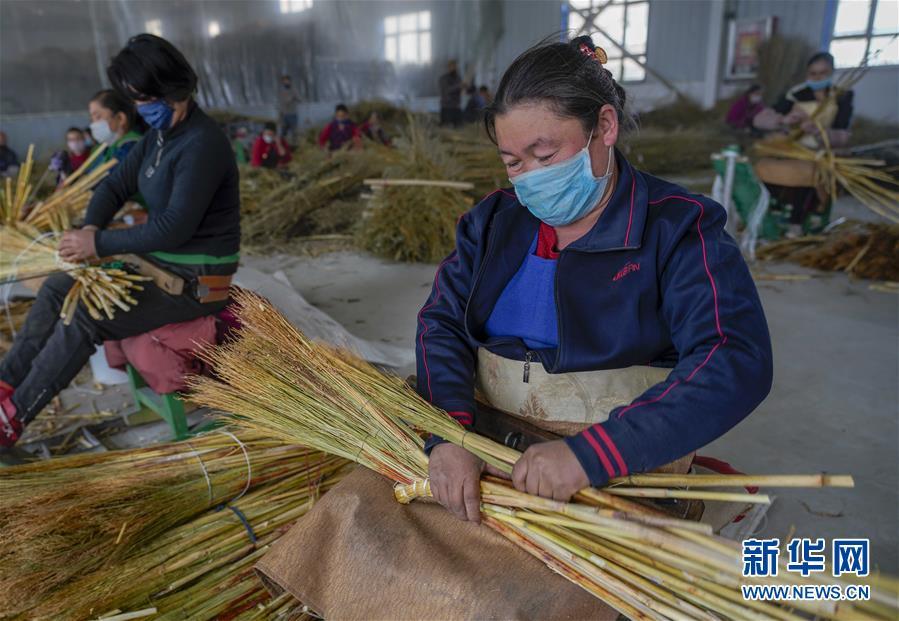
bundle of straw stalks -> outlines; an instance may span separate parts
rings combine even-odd
[[[874,578],[870,602],[745,602],[740,589],[743,578],[739,544],[713,535],[707,526],[674,518],[605,490],[583,489],[570,504],[518,493],[506,480],[485,477],[481,484],[483,522],[563,575],[631,619],[801,619],[805,613],[833,619],[894,619],[899,587],[894,579]],[[195,378],[192,383],[196,401],[232,413],[236,425],[316,448],[360,463],[399,483],[398,498],[405,500],[427,494],[427,461],[418,429],[439,435],[467,449],[508,474],[520,453],[465,430],[447,415],[421,399],[398,378],[385,375],[356,357],[309,341],[264,300],[246,291],[235,295],[243,330],[236,341],[203,354],[216,371],[216,378]],[[839,583],[832,578],[815,575],[804,579],[783,569],[777,579],[790,583]],[[728,485],[726,476],[715,479],[718,484]],[[837,483],[847,485],[852,481],[842,477]],[[813,477],[812,484],[830,483]],[[617,486],[617,490],[648,488]]]
[[[775,242],[761,247],[757,252],[757,257],[764,260],[783,260],[797,263],[803,266],[828,271],[843,271],[855,277],[884,281],[899,281],[899,225],[848,221],[825,234],[808,236]]]
[[[293,236],[316,234],[322,232],[311,230],[305,225],[316,211],[328,209],[335,201],[356,199],[362,191],[364,179],[381,175],[386,165],[397,158],[397,151],[371,142],[362,151],[340,151],[328,154],[316,149],[308,149],[299,154],[291,164],[290,171],[294,176],[260,196],[251,195],[249,199],[251,210],[243,212],[242,223],[243,240],[250,248],[254,245],[267,245],[274,241],[283,241]]]
[[[117,308],[127,312],[138,303],[132,294],[144,289],[140,283],[150,280],[148,277],[132,274],[120,268],[72,264],[61,260],[56,249],[60,233],[41,233],[33,228],[21,225],[14,227],[0,227],[0,278],[11,279],[37,278],[58,271],[65,271],[76,281],[65,298],[60,314],[66,324],[71,323],[78,304],[82,304],[93,319],[113,318]]]
[[[711,169],[710,156],[734,141],[733,137],[709,124],[695,127],[670,129],[651,127],[643,128],[625,137],[622,148],[629,161],[636,167],[655,175],[663,175],[672,174],[681,175],[696,171],[706,171]]]
[[[450,155],[459,167],[458,180],[474,184],[473,198],[478,199],[500,188],[509,186],[508,173],[498,153],[498,148],[488,138],[482,124],[477,123],[458,130],[438,130],[438,137],[448,148]]]
[[[246,433],[237,436],[222,432],[213,432],[193,440],[137,450],[72,456],[0,470],[0,589],[4,594],[4,609],[17,612],[34,608],[50,593],[73,579],[125,558],[143,544],[153,541],[171,528],[211,507],[235,498],[263,482],[274,481],[307,469],[316,453]]]
[[[260,581],[252,573],[253,564],[297,519],[308,511],[320,496],[343,478],[349,464],[344,460],[305,450],[298,450],[288,475],[257,487],[227,507],[220,506],[181,523],[127,553],[124,558],[106,563],[92,572],[78,576],[48,594],[26,614],[35,619],[87,619],[123,611],[135,612],[151,607],[156,609],[157,619],[205,619],[250,617],[259,611],[256,606],[269,604],[271,599]],[[166,505],[158,505],[156,512],[166,512]],[[260,618],[274,618],[270,605],[269,614]]]
[[[426,124],[419,122],[410,115],[405,134],[397,140],[398,162],[384,169],[383,179],[422,180],[428,182],[421,185],[388,185],[375,194],[360,224],[357,236],[359,246],[376,254],[393,260],[413,262],[440,262],[455,246],[455,227],[459,218],[474,202],[464,191],[432,182],[459,181],[462,168],[449,149]]]
[[[816,172],[816,186],[826,188],[831,197],[836,197],[839,185],[873,212],[895,223],[899,223],[899,180],[889,173],[879,168],[884,166],[885,162],[881,160],[850,157],[842,157],[835,155],[827,140],[826,132],[819,126],[824,142],[824,149],[817,151],[810,149],[788,138],[775,138],[756,143],[755,150],[760,155],[805,161],[814,163]]]
[[[99,146],[84,163],[65,180],[61,188],[42,201],[34,201],[36,188],[31,180],[34,165],[33,156],[34,146],[30,144],[25,161],[19,170],[14,184],[11,178],[6,179],[5,188],[0,189],[0,223],[4,226],[14,226],[20,223],[29,225],[41,232],[52,231],[60,231],[70,228],[72,221],[85,210],[91,195],[90,190],[108,175],[109,170],[117,164],[117,160],[113,159],[88,172],[88,169],[105,150],[105,143]]]
[[[264,206],[269,195],[287,185],[287,172],[261,167],[254,167],[242,165],[239,173],[240,183],[241,213],[245,216],[257,212]]]
[[[784,92],[805,79],[807,61],[815,51],[804,38],[796,37],[789,37],[778,34],[774,34],[761,43],[758,52],[759,63],[756,81],[762,88],[766,102],[772,105]]]

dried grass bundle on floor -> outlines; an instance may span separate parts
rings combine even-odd
[[[245,433],[236,438],[223,432],[213,432],[189,441],[143,449],[74,456],[20,466],[0,469],[0,591],[4,593],[4,608],[12,610],[32,609],[51,591],[110,562],[123,559],[136,548],[208,508],[229,500],[261,483],[297,473],[306,467],[304,456],[313,452]]]
[[[766,101],[769,105],[773,105],[781,95],[785,93],[791,88],[805,80],[807,59],[816,51],[805,38],[795,37],[789,37],[774,33],[759,44],[758,55],[759,62],[756,80],[762,87]]]
[[[0,279],[21,279],[31,277],[39,277],[58,271],[66,271],[75,281],[64,301],[60,315],[66,325],[71,324],[77,305],[82,303],[93,319],[112,318],[117,310],[128,311],[138,303],[131,293],[144,290],[140,283],[152,280],[148,277],[133,274],[119,268],[72,264],[61,260],[56,249],[60,235],[56,233],[40,233],[35,229],[21,225],[14,227],[0,227]]]
[[[455,246],[455,226],[460,216],[471,207],[471,201],[462,192],[450,188],[394,186],[387,187],[373,198],[368,212],[363,220],[357,239],[359,246],[377,255],[397,261],[437,263],[449,254]]]
[[[244,214],[241,224],[244,242],[250,246],[286,240],[290,237],[315,233],[302,228],[302,222],[312,216],[317,210],[328,209],[334,201],[355,199],[363,189],[363,179],[375,176],[380,176],[386,164],[398,157],[396,150],[371,143],[360,151],[340,151],[328,154],[316,149],[310,149],[299,153],[289,169],[296,176],[257,199],[250,199],[257,204],[254,210]]]
[[[35,190],[31,178],[34,164],[33,157],[34,145],[29,146],[26,158],[17,175],[15,184],[10,177],[6,179],[5,187],[0,189],[0,224],[8,227],[22,223],[41,231],[60,231],[71,227],[72,221],[84,211],[90,199],[92,188],[106,177],[110,169],[117,164],[117,160],[113,159],[88,172],[89,168],[107,147],[102,143],[82,165],[65,180],[62,187],[42,201],[34,201]]]
[[[681,175],[695,171],[712,171],[711,155],[718,152],[726,146],[734,142],[733,137],[724,132],[706,125],[697,127],[669,129],[650,127],[640,129],[627,136],[621,148],[632,165],[653,175]]]
[[[258,487],[227,507],[217,507],[160,534],[142,546],[131,551],[121,560],[106,563],[96,571],[80,576],[47,595],[36,607],[28,611],[28,617],[54,619],[87,619],[112,610],[135,611],[153,606],[163,618],[184,619],[209,619],[253,612],[258,604],[269,604],[271,598],[251,570],[254,563],[297,519],[308,511],[320,496],[343,478],[348,462],[338,458],[298,449],[295,459],[297,463],[290,475]],[[233,586],[239,588],[236,593],[229,592]]]
[[[472,204],[472,199],[461,190],[435,185],[409,186],[388,186],[376,192],[358,230],[357,241],[361,247],[381,256],[399,261],[439,263],[455,246],[455,228],[459,218]],[[432,128],[410,116],[405,134],[396,141],[400,161],[385,168],[383,176],[386,180],[395,179],[435,181],[460,181],[462,168],[459,161],[455,159],[447,145],[439,140]]]
[[[896,615],[895,581],[875,577],[871,602],[789,602],[789,606],[744,600],[740,588],[742,567],[740,545],[711,534],[705,525],[665,516],[654,510],[603,490],[585,489],[569,504],[519,493],[503,480],[486,478],[481,484],[484,523],[631,619],[802,619],[794,610],[834,619],[885,619]],[[201,403],[233,413],[237,425],[346,457],[401,483],[396,495],[405,500],[427,493],[427,461],[417,429],[435,433],[466,448],[507,473],[521,454],[463,429],[452,418],[422,400],[398,378],[387,376],[355,356],[309,341],[265,300],[243,290],[235,296],[244,330],[234,343],[205,351],[204,358],[214,366],[216,378],[196,378],[193,382],[194,398]],[[821,575],[804,579],[783,569],[780,580],[796,584],[839,582]]]
[[[842,224],[826,234],[809,236],[772,243],[758,249],[757,257],[764,260],[782,260],[797,263],[803,266],[828,271],[844,271],[856,277],[884,281],[899,281],[899,225],[851,221]]]
[[[241,214],[245,215],[255,213],[266,204],[266,199],[274,192],[286,186],[291,175],[285,171],[280,171],[262,167],[252,167],[248,165],[242,165],[239,172],[240,184]]]
[[[478,200],[499,188],[506,187],[510,185],[507,171],[498,153],[498,147],[489,140],[482,123],[475,123],[458,130],[443,129],[438,132],[439,139],[446,143],[451,156],[459,167],[458,180],[474,184],[475,188],[471,194],[472,198]]]

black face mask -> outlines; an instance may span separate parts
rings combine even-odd
[[[290,83],[284,82],[286,83],[282,83],[283,88],[286,89],[290,89],[291,85]]]

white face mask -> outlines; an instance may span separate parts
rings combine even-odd
[[[78,140],[71,140],[67,142],[68,150],[72,153],[76,155],[81,155],[85,149],[85,145],[84,141]]]
[[[108,121],[100,120],[90,124],[91,133],[97,142],[111,144],[115,139],[115,135],[110,129]]]
[[[274,141],[274,137],[266,134],[265,133],[262,137],[264,141],[265,142],[269,144],[273,143]]]

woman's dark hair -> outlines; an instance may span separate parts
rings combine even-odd
[[[75,133],[79,134],[83,136],[84,134],[83,130],[80,128],[72,126],[73,127],[69,127],[66,131],[66,135],[70,133]]]
[[[493,101],[485,110],[484,124],[489,137],[496,144],[495,119],[514,106],[527,103],[547,103],[559,116],[579,119],[586,132],[592,132],[596,126],[599,110],[606,104],[613,105],[618,115],[619,123],[624,131],[634,125],[632,118],[625,112],[626,94],[623,88],[617,83],[609,70],[604,68],[597,58],[593,41],[589,36],[581,36],[567,43],[545,41],[531,48],[519,56],[504,73]]]
[[[124,114],[126,118],[127,130],[135,130],[142,134],[147,130],[147,125],[137,113],[134,105],[131,100],[125,97],[117,91],[110,89],[106,89],[97,92],[91,99],[92,102],[96,102],[102,107],[111,111],[113,115],[120,113]]]
[[[277,128],[276,124],[274,122],[268,121],[270,122],[265,122],[263,127],[263,131],[269,130],[275,132]]]
[[[197,75],[182,53],[165,39],[149,34],[141,34],[131,38],[126,45],[112,60],[107,70],[107,74],[115,90],[129,99],[149,99],[158,98],[173,101],[182,101],[191,97],[196,89]]]
[[[335,108],[335,112],[341,112],[339,111],[347,112],[348,114],[349,111],[346,105],[342,103],[339,103]]]
[[[814,53],[808,61],[806,66],[808,67],[817,62],[822,60],[826,62],[833,69],[835,66],[835,61],[833,55],[827,52],[823,52]]]

